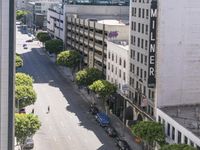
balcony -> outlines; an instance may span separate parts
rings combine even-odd
[[[100,55],[97,53],[96,52],[94,56],[95,58],[95,59],[101,62],[102,62],[102,55]]]

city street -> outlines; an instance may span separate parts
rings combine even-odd
[[[42,49],[39,48],[38,41],[27,43],[28,49],[23,49],[23,44],[27,40],[32,38],[26,34],[22,34],[17,27],[16,32],[16,47],[17,53],[21,53],[24,61],[24,66],[18,70],[30,74],[34,79],[34,88],[37,94],[37,100],[35,104],[27,108],[27,112],[31,112],[34,107],[35,114],[39,116],[42,125],[40,129],[36,134],[34,138],[35,145],[34,150],[113,150],[117,149],[112,138],[108,137],[104,131],[96,122],[93,115],[88,114],[88,106],[71,84],[71,82],[67,81],[60,73],[57,69],[55,64],[51,62]],[[50,106],[50,113],[47,113],[48,106]]]

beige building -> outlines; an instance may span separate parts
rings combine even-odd
[[[14,148],[14,88],[13,84],[15,68],[14,66],[15,42],[15,1],[1,0],[0,5],[0,150],[13,150]]]

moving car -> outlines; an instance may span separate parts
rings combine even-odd
[[[96,118],[97,122],[101,125],[99,126],[105,127],[110,125],[110,120],[108,116],[104,113],[102,112],[100,112],[96,114]]]
[[[24,45],[24,49],[28,49],[27,44],[25,47]]]
[[[119,138],[116,140],[116,144],[120,150],[131,150],[128,144],[125,140]]]
[[[117,134],[116,130],[112,127],[105,127],[105,130],[107,134],[111,137],[113,137],[113,138],[117,136]]]
[[[24,143],[23,148],[25,150],[29,150],[34,148],[34,142],[32,138],[31,137],[27,137],[27,138]]]

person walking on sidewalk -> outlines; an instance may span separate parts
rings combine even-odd
[[[32,114],[34,114],[34,107],[32,110]]]

